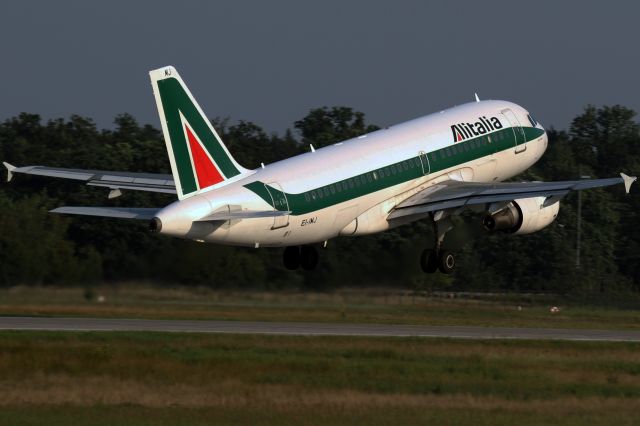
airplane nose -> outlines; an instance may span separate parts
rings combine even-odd
[[[548,136],[546,130],[540,138],[539,149],[539,156],[542,156],[546,151],[548,147]]]

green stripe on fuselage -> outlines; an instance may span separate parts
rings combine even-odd
[[[222,172],[227,179],[240,173],[231,160],[211,130],[209,126],[180,84],[175,78],[168,78],[158,81],[158,86],[167,125],[170,136],[173,154],[175,160],[183,194],[188,194],[197,190],[195,173],[192,167],[184,131],[180,117],[180,111],[186,119]]]
[[[290,211],[292,215],[301,215],[353,199],[424,176],[420,155],[395,163],[357,175],[345,180],[337,181],[299,194],[284,193],[288,201]],[[430,174],[454,167],[497,152],[515,148],[515,137],[513,128],[506,128],[492,133],[467,140],[427,153],[430,166]],[[280,191],[271,187],[267,190],[264,182],[256,181],[243,186],[259,196],[273,207],[273,203],[269,191],[276,193]],[[526,143],[534,140],[543,135],[544,131],[537,128],[523,127]]]

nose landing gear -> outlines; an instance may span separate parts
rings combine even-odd
[[[455,267],[455,258],[453,254],[447,250],[443,250],[441,246],[445,235],[453,226],[451,222],[448,218],[440,219],[440,221],[436,220],[433,214],[430,214],[434,231],[435,245],[435,249],[427,249],[423,250],[420,260],[421,269],[426,273],[433,273],[437,270],[445,274],[452,274]],[[437,223],[442,221],[444,226],[440,227]]]

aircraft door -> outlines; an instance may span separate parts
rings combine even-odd
[[[519,153],[525,151],[526,147],[524,143],[526,139],[525,137],[524,130],[521,125],[516,115],[512,110],[507,108],[502,110],[501,113],[505,118],[510,125],[514,133],[515,143],[515,153]]]
[[[274,208],[274,211],[288,211],[290,210],[287,198],[281,186],[277,182],[273,182],[264,185],[271,196]],[[288,226],[289,224],[289,214],[285,215],[279,216],[274,217],[274,222],[271,229],[276,229]]]
[[[428,175],[430,172],[430,163],[426,153],[424,151],[420,151],[419,153],[419,157],[422,165],[423,175]]]

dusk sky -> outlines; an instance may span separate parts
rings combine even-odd
[[[485,2],[365,1],[173,1],[158,0],[145,2],[37,1],[5,2],[0,16],[3,74],[0,84],[0,120],[24,111],[41,114],[46,119],[78,114],[94,118],[99,127],[111,127],[114,116],[126,111],[142,122],[160,127],[147,71],[169,64],[177,68],[208,116],[252,121],[269,131],[282,132],[314,107],[344,105],[364,112],[371,123],[386,126],[473,100],[474,91],[483,99],[506,99],[525,106],[547,127],[566,128],[586,104],[622,104],[640,112],[639,78],[640,3],[624,1],[536,2],[492,1]]]

